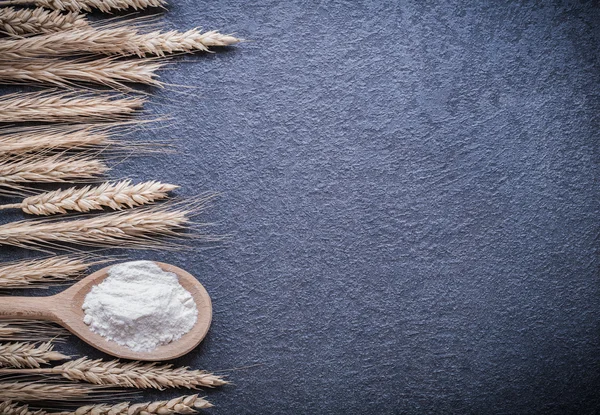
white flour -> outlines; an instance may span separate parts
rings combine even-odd
[[[92,288],[85,298],[83,309],[85,313],[84,321],[93,332],[136,351],[149,351],[178,339],[191,330],[196,322],[198,313],[196,305],[190,293],[179,284],[176,274],[164,271],[152,261],[134,261],[115,265],[109,269],[109,276],[100,284]]]

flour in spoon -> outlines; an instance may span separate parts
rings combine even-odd
[[[196,323],[198,310],[191,294],[180,285],[176,274],[163,271],[156,263],[149,261],[134,261],[119,264],[111,267],[108,272],[108,277],[98,285],[94,286],[86,296],[83,305],[85,315],[84,321],[93,332],[137,352],[148,352],[178,339],[191,330]]]

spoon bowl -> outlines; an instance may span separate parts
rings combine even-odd
[[[112,265],[96,271],[61,293],[53,296],[45,297],[0,297],[0,319],[27,319],[52,321],[64,327],[72,333],[93,347],[115,357],[145,361],[163,361],[177,358],[191,351],[203,340],[207,333],[212,319],[212,306],[210,297],[204,287],[189,273],[175,266],[159,262],[155,262],[162,270],[176,274],[180,283],[191,295],[195,302],[198,312],[197,320],[193,328],[179,339],[147,352],[137,352],[92,332],[84,322],[84,312],[82,307],[86,296],[94,286],[98,285],[108,276],[108,272]]]

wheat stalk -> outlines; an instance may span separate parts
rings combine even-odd
[[[0,83],[15,84],[45,84],[63,87],[72,87],[82,83],[87,84],[97,84],[124,91],[132,91],[125,83],[137,83],[161,87],[162,83],[157,78],[157,71],[165,65],[153,59],[131,60],[118,60],[110,57],[101,59],[87,60],[33,59],[23,59],[16,61],[9,60],[5,62],[0,55]]]
[[[107,389],[93,385],[63,384],[53,384],[33,382],[0,382],[0,401],[34,401],[38,400],[49,401],[66,401],[79,400],[96,396],[103,397],[109,393]]]
[[[32,343],[19,343],[12,343],[0,344],[0,366],[19,368],[39,368],[41,364],[47,364],[53,361],[70,359],[69,357],[53,350],[52,342],[48,342],[37,345]]]
[[[13,156],[6,156],[0,157],[0,186],[17,191],[25,191],[29,189],[22,183],[63,183],[94,180],[109,170],[105,163],[96,159],[92,155],[82,154],[67,156],[60,154],[50,155],[44,158],[42,154],[35,153],[24,159]]]
[[[67,211],[88,212],[92,210],[101,210],[106,207],[115,210],[150,204],[168,197],[168,192],[175,190],[179,186],[153,181],[145,182],[133,185],[130,180],[113,183],[107,182],[95,187],[88,186],[81,188],[74,187],[63,190],[59,190],[28,197],[18,204],[0,205],[0,210],[10,208],[20,208],[26,213],[34,215],[51,215],[59,213],[67,213]]]
[[[87,405],[72,411],[53,413],[55,415],[158,415],[195,414],[197,409],[207,409],[213,406],[206,400],[196,395],[190,395],[188,396],[183,396],[166,401],[159,401],[135,404],[127,402],[111,405],[106,404],[94,405]],[[42,410],[34,411],[29,410],[28,405],[18,405],[9,401],[0,403],[0,414],[7,415],[49,415],[51,414]]]
[[[69,122],[118,120],[135,113],[143,106],[145,99],[140,97],[121,97],[110,94],[94,94],[73,91],[69,92],[49,92],[20,93],[10,94],[0,98],[0,123],[23,122]],[[90,130],[86,132],[81,131],[62,139],[77,143],[85,142],[100,143],[103,138],[95,134],[90,137]],[[47,143],[48,139],[37,135],[29,138],[29,143],[37,136],[40,144]],[[1,150],[11,151],[11,143],[6,146],[2,146]],[[0,144],[12,139],[0,136]],[[12,147],[18,148],[19,143],[12,143]],[[0,62],[0,79],[2,71],[2,66]],[[50,138],[56,140],[56,134]]]
[[[173,368],[171,364],[161,365],[153,363],[130,362],[126,363],[115,360],[114,361],[90,360],[85,357],[50,368],[22,369],[18,370],[12,369],[0,369],[0,374],[4,375],[17,373],[23,375],[59,375],[71,381],[82,381],[97,385],[105,385],[143,389],[152,388],[162,390],[166,388],[181,388],[195,389],[199,387],[206,387],[211,388],[221,386],[229,383],[220,376],[201,370],[192,370],[187,367]]]
[[[84,219],[67,220],[45,219],[26,220],[0,225],[0,244],[42,250],[46,247],[69,250],[68,244],[98,247],[110,247],[152,249],[157,247],[172,248],[179,247],[173,242],[177,238],[181,238],[187,235],[181,232],[191,223],[190,217],[201,210],[214,195],[210,195],[201,198],[194,202],[195,206],[166,205],[143,208],[135,210],[104,214]],[[223,238],[202,235],[203,241],[218,241]]]
[[[69,31],[19,39],[0,40],[0,55],[4,59],[16,59],[50,56],[62,56],[94,54],[121,55],[125,56],[134,55],[141,57],[148,55],[166,56],[165,54],[201,51],[209,51],[209,47],[216,46],[227,46],[239,43],[240,39],[214,31],[202,33],[197,28],[182,33],[177,31],[140,33],[135,25],[122,27],[103,29],[75,29]]]
[[[79,255],[68,255],[54,256],[38,259],[31,259],[16,261],[0,265],[0,289],[15,289],[47,287],[51,285],[62,284],[81,277],[88,268],[95,265],[111,261],[107,259],[97,259],[89,255],[81,254]]]
[[[148,8],[163,8],[168,3],[164,0],[6,0],[0,2],[0,6],[13,5],[34,5],[50,9],[65,11],[79,12],[83,11],[90,12],[94,9],[107,13],[115,11],[125,10],[129,9],[140,10]]]
[[[9,7],[0,9],[0,29],[9,34],[19,36],[27,34],[52,33],[77,28],[88,27],[87,21],[83,15],[71,12],[64,14],[59,11],[49,11],[42,8],[30,9],[16,9]]]
[[[55,340],[62,337],[65,337],[67,334],[66,330],[60,327],[44,322],[34,322],[27,320],[4,320],[0,322],[0,341],[34,341]]]

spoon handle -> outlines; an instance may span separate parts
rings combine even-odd
[[[53,297],[22,297],[2,296],[0,299],[0,319],[20,319],[43,320],[56,321],[56,315],[54,311],[56,307]]]

